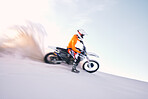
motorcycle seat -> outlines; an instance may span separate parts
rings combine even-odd
[[[63,51],[68,53],[67,49],[59,47],[56,47],[56,49]]]

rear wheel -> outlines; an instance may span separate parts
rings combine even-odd
[[[90,73],[96,72],[99,68],[99,63],[98,62],[93,60],[89,60],[89,63],[87,60],[83,65],[83,70],[84,70]]]
[[[45,55],[44,60],[45,63],[56,64],[58,63],[56,62],[58,59],[57,55],[56,55],[53,53],[49,53]]]

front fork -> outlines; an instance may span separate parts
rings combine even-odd
[[[82,60],[85,59],[86,61],[84,62],[87,62],[87,67],[90,68],[91,68],[91,66],[90,59],[86,56],[82,58]]]
[[[86,55],[87,62],[88,62],[87,66],[90,68],[91,68],[91,64],[89,59]]]

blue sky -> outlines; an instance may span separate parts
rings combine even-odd
[[[148,23],[148,0],[37,0],[39,1],[33,0],[14,0],[10,2],[9,0],[6,0],[2,2],[0,0],[0,8],[1,16],[0,21],[1,21],[0,25],[1,27],[8,24],[12,24],[18,23],[23,20],[28,20],[41,23],[47,31],[50,37],[48,41],[49,45],[62,46],[66,46],[73,35],[78,28],[82,28],[89,34],[85,38],[85,43],[87,47],[88,51],[96,52],[100,56],[99,61],[101,66],[100,71],[131,78],[141,80],[148,81],[148,72],[147,74],[148,66],[148,51],[147,53],[148,47],[148,39],[147,41],[148,33],[148,27],[147,29]],[[58,38],[55,41],[54,37]]]
[[[127,77],[135,79],[145,80],[148,81],[148,74],[146,70],[148,70],[148,61],[147,63],[148,56],[147,52],[148,48],[148,43],[147,39],[148,35],[148,28],[147,30],[148,22],[148,6],[147,8],[148,0],[90,0],[54,0],[52,10],[53,8],[53,19],[56,23],[57,26],[61,28],[61,33],[65,39],[61,38],[58,40],[64,42],[64,44],[68,42],[67,38],[69,38],[75,33],[77,28],[81,28],[85,29],[88,35],[85,39],[87,46],[88,50],[95,52],[100,56],[99,60],[101,65],[100,71],[107,72],[113,74]]]

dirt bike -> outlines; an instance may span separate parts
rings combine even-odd
[[[65,63],[69,65],[73,65],[74,61],[74,58],[68,53],[67,49],[62,48],[58,47],[55,47],[55,51],[54,52],[50,52],[45,55],[44,59],[45,63],[54,64],[58,64]],[[86,72],[92,73],[96,72],[99,68],[99,64],[98,62],[94,60],[90,60],[88,57],[88,55],[98,57],[100,57],[92,53],[88,53],[86,52],[86,48],[83,43],[83,50],[80,51],[84,53],[80,54],[79,53],[80,61],[84,60],[86,61],[82,64],[81,68],[82,66],[83,70],[88,71]],[[80,50],[79,48],[78,50]]]

